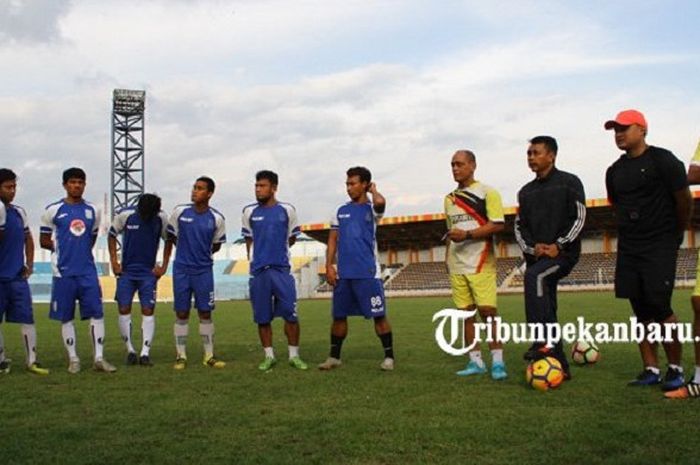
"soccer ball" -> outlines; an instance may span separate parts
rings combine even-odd
[[[546,357],[541,359],[533,361],[527,366],[526,373],[526,380],[529,385],[537,390],[544,391],[558,387],[564,381],[564,373],[559,361],[552,357]]]
[[[600,358],[600,352],[597,346],[592,342],[582,340],[577,342],[572,349],[572,358],[574,362],[580,365],[595,364]]]

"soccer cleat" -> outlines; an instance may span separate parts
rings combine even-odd
[[[324,362],[318,365],[318,370],[328,371],[341,366],[342,364],[341,360],[333,357],[328,357]]]
[[[392,358],[388,358],[388,357],[384,359],[380,365],[380,369],[383,371],[393,371],[394,369],[394,359]]]
[[[505,364],[502,362],[493,363],[491,370],[491,376],[493,380],[502,380],[507,378],[507,374]]]
[[[11,369],[11,360],[9,359],[4,359],[0,364],[0,374],[9,374]]]
[[[674,399],[680,399],[695,398],[700,397],[700,384],[691,381],[684,386],[675,390],[669,391],[664,393],[665,398]]]
[[[149,367],[153,366],[153,363],[151,361],[149,356],[147,355],[141,355],[139,359],[139,365],[143,366],[147,366]]]
[[[481,366],[474,362],[475,361],[470,361],[463,370],[456,372],[457,376],[469,376],[473,375],[486,373],[486,366]]]
[[[683,372],[673,368],[669,367],[664,377],[664,381],[662,387],[662,391],[672,391],[680,388],[684,386],[685,382]]]
[[[176,370],[183,370],[186,368],[187,364],[187,358],[185,357],[178,356],[173,367]]]
[[[26,368],[28,372],[38,375],[47,375],[51,372],[48,369],[44,368],[37,362],[30,364],[27,368]]]
[[[227,364],[223,361],[216,359],[213,355],[206,358],[203,361],[203,365],[213,368],[215,368],[220,369],[225,367]]]
[[[107,361],[103,358],[101,358],[94,361],[93,368],[95,371],[109,373],[113,373],[117,371],[116,367]]]
[[[289,359],[289,365],[297,369],[302,370],[306,370],[308,369],[308,365],[298,356]]]
[[[628,383],[628,386],[648,386],[655,385],[661,383],[661,376],[648,369],[646,369],[638,375],[636,379]]]
[[[541,359],[551,355],[551,349],[541,344],[534,344],[524,353],[523,358],[526,361],[533,361]]]
[[[126,365],[134,365],[138,364],[139,360],[137,354],[134,352],[129,352],[126,359]]]
[[[265,357],[263,361],[259,364],[258,369],[261,371],[268,371],[272,369],[273,367],[277,362],[277,360],[273,357]]]
[[[68,372],[72,374],[76,374],[80,372],[81,370],[81,364],[79,359],[77,358],[73,358],[69,360]]]

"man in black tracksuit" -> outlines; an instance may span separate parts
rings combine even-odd
[[[527,153],[529,167],[536,174],[536,178],[525,185],[518,193],[519,210],[515,223],[515,233],[516,239],[523,252],[527,267],[525,273],[525,299],[526,319],[528,323],[557,323],[557,287],[559,280],[568,275],[578,261],[581,248],[579,237],[585,222],[586,211],[584,187],[577,176],[557,169],[555,163],[558,148],[556,140],[549,136],[537,136],[531,140]],[[552,349],[541,343],[534,343],[525,354],[525,360],[534,360],[550,353],[561,362],[566,379],[570,379],[569,365],[560,339]]]

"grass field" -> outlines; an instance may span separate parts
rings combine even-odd
[[[523,346],[507,345],[505,354],[510,378],[497,384],[488,377],[467,380],[454,375],[464,361],[440,352],[434,340],[433,312],[452,305],[449,298],[390,299],[389,303],[398,367],[391,373],[380,372],[381,349],[370,322],[350,320],[350,333],[343,350],[344,366],[332,372],[297,371],[282,363],[269,373],[259,373],[256,367],[262,356],[247,302],[221,302],[215,312],[217,353],[230,364],[218,372],[200,365],[201,347],[195,322],[190,328],[189,367],[182,373],[171,369],[174,355],[172,331],[173,314],[165,304],[157,310],[157,335],[152,354],[154,368],[124,367],[115,307],[107,306],[107,358],[118,363],[119,371],[111,375],[85,370],[77,375],[68,375],[58,325],[46,319],[46,306],[36,305],[40,361],[53,371],[49,377],[38,378],[22,371],[23,354],[17,325],[2,324],[8,356],[15,360],[12,373],[0,376],[0,464],[59,463],[82,464],[225,463],[315,464],[474,463],[539,463],[594,464],[699,463],[698,435],[699,401],[665,401],[658,388],[635,389],[624,386],[641,369],[636,346],[623,344],[601,346],[602,360],[597,366],[573,368],[573,380],[554,392],[541,393],[530,389],[524,384]],[[560,321],[572,320],[581,313],[590,321],[622,321],[629,317],[628,305],[606,293],[560,294]],[[326,358],[328,347],[329,301],[301,301],[302,357],[315,364]],[[500,299],[500,311],[509,322],[523,320],[522,296],[505,296]],[[86,322],[78,323],[78,351],[86,368],[92,358]],[[684,321],[690,321],[689,291],[678,291],[674,305]],[[286,347],[280,322],[274,323],[277,358],[286,359]],[[692,346],[685,346],[685,370],[692,369]]]

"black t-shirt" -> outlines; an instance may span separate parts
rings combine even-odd
[[[625,253],[637,253],[662,248],[678,248],[683,235],[679,232],[674,193],[688,187],[687,177],[684,165],[670,151],[650,145],[642,155],[632,158],[624,154],[607,169],[606,176],[606,185],[609,199],[613,205],[618,225],[618,251]]]

